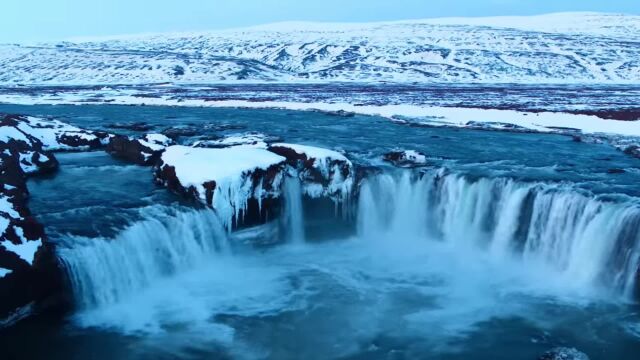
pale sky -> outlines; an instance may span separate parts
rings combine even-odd
[[[569,11],[592,11],[640,14],[640,0],[177,0],[0,0],[0,43],[60,40],[78,36],[97,36],[159,32],[210,30],[256,25],[284,21],[362,22],[460,16],[527,15]]]

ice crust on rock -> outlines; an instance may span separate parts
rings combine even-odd
[[[213,207],[219,214],[228,230],[233,226],[233,221],[239,219],[246,212],[250,199],[256,199],[261,209],[264,199],[281,197],[284,180],[287,176],[299,177],[302,183],[305,195],[312,197],[329,197],[337,201],[348,197],[354,184],[352,163],[341,153],[321,148],[303,145],[279,143],[268,145],[263,141],[267,136],[256,134],[249,136],[232,136],[216,141],[216,147],[192,147],[177,145],[168,147],[163,153],[155,174],[157,181],[174,191],[195,199],[204,204]],[[194,146],[202,146],[198,142]]]

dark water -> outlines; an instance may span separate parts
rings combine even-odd
[[[64,249],[62,256],[91,268],[90,255],[117,260],[115,264],[96,266],[90,273],[111,275],[95,288],[104,298],[91,300],[69,316],[42,315],[0,331],[0,346],[6,359],[412,359],[533,359],[555,346],[576,347],[594,359],[636,359],[640,351],[640,307],[599,292],[575,292],[556,287],[541,269],[530,269],[518,261],[497,261],[484,253],[439,243],[426,245],[411,230],[396,229],[382,240],[356,234],[298,247],[285,245],[266,249],[237,246],[217,233],[215,224],[206,225],[202,236],[215,238],[216,247],[199,254],[189,253],[191,263],[159,276],[132,276],[113,280],[131,269],[149,269],[144,265],[132,265],[127,257],[129,246],[122,251],[110,243],[130,244],[162,262],[162,251],[177,240],[174,231],[191,236],[189,224],[200,224],[202,216],[214,216],[204,210],[189,210],[189,205],[153,184],[151,169],[128,165],[99,152],[58,155],[62,168],[55,176],[30,180],[31,209],[46,226],[52,239]],[[221,135],[255,130],[293,142],[344,150],[356,163],[381,165],[380,155],[394,148],[421,150],[430,156],[433,168],[445,167],[471,179],[509,177],[521,182],[541,182],[614,202],[634,202],[640,191],[639,161],[606,146],[572,142],[571,138],[553,135],[521,134],[439,128],[413,128],[391,123],[381,118],[357,116],[350,118],[291,111],[100,106],[0,106],[0,112],[50,115],[83,128],[102,129],[111,122],[148,122],[159,131],[172,126],[193,126],[200,135]],[[101,290],[137,284],[141,278],[144,288],[117,296]],[[304,204],[308,219],[318,214],[311,204]],[[622,174],[607,174],[613,167],[627,170]],[[229,242],[232,250],[224,252],[217,245]],[[410,203],[400,203],[411,217]],[[74,243],[86,252],[72,253]],[[234,129],[222,130],[222,126],[233,125]]]

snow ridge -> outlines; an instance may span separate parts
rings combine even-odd
[[[462,18],[436,19],[364,24],[284,23],[241,29],[212,32],[130,36],[89,41],[85,40],[35,46],[0,46],[0,84],[79,84],[204,83],[281,81],[288,82],[392,82],[403,83],[424,82],[491,83],[632,83],[640,80],[640,16],[590,13],[562,13],[530,17]]]

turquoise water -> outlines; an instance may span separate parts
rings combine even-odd
[[[0,111],[52,116],[82,127],[100,129],[113,122],[148,122],[158,131],[175,126],[194,127],[198,136],[258,131],[293,142],[344,150],[359,166],[381,166],[385,176],[366,185],[372,196],[355,201],[353,223],[345,233],[342,220],[306,201],[302,204],[307,237],[314,237],[313,222],[325,224],[320,241],[264,247],[251,245],[261,241],[262,233],[244,238],[222,235],[209,210],[195,208],[153,184],[151,170],[117,161],[100,152],[58,155],[62,169],[53,177],[30,180],[31,207],[60,249],[60,257],[75,279],[76,309],[70,314],[37,316],[0,332],[0,345],[9,358],[96,359],[490,359],[533,359],[555,346],[576,347],[594,359],[635,359],[640,351],[640,315],[638,305],[613,293],[602,284],[578,283],[544,262],[528,261],[522,256],[497,256],[485,248],[487,226],[453,216],[441,221],[440,212],[465,201],[452,195],[432,197],[428,194],[450,188],[428,182],[446,167],[446,181],[470,195],[491,192],[517,195],[517,189],[531,186],[544,195],[560,194],[567,207],[596,202],[606,209],[633,209],[639,195],[639,161],[606,146],[577,143],[563,136],[401,126],[382,118],[358,116],[345,118],[318,113],[260,110],[100,106],[0,106]],[[430,156],[430,166],[423,178],[385,166],[380,160],[382,154],[395,148],[420,150]],[[487,223],[510,216],[509,208],[499,210],[499,202],[487,201],[487,208],[474,207]],[[588,269],[598,256],[595,250],[570,259]],[[167,260],[166,252],[181,245],[185,261]],[[148,255],[136,260],[129,256],[135,251]],[[436,225],[421,221],[422,210]],[[627,170],[621,174],[608,174],[612,168]]]

